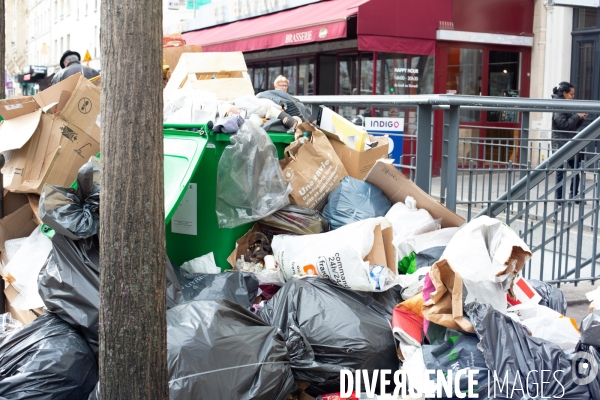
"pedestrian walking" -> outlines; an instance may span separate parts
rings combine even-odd
[[[554,151],[559,149],[577,134],[579,129],[583,123],[588,114],[584,113],[554,112],[552,120],[552,146]],[[553,90],[552,98],[556,99],[573,100],[575,96],[575,88],[570,82],[560,82]],[[580,177],[577,173],[570,183],[569,198],[574,198],[579,194]],[[568,169],[574,169],[579,167],[581,162],[581,156],[578,154],[567,161]],[[566,173],[562,166],[556,173],[556,185],[560,184],[563,180]],[[555,194],[555,199],[563,199],[563,183],[557,187]]]
[[[98,76],[99,72],[92,68],[81,65],[81,55],[77,52],[68,50],[61,56],[60,62],[61,70],[54,75],[51,85],[54,85],[62,81],[75,74],[80,73],[88,79]]]

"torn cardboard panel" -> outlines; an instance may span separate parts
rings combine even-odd
[[[465,219],[451,211],[431,197],[420,188],[405,175],[386,161],[382,160],[377,160],[370,172],[366,176],[365,181],[370,183],[381,189],[389,200],[394,204],[400,202],[404,202],[407,196],[411,196],[416,200],[418,207],[427,210],[434,219],[441,219],[441,224],[442,228],[455,227],[463,226]]]
[[[4,292],[6,297],[6,311],[11,313],[12,317],[16,319],[21,322],[24,326],[30,323],[39,316],[47,313],[42,308],[37,308],[30,310],[18,310],[13,307],[12,308],[12,304],[18,296],[19,292],[10,284],[6,284]]]
[[[242,52],[212,52],[208,53],[181,53],[178,64],[172,71],[171,76],[164,90],[164,95],[167,100],[177,89],[189,86],[195,89],[214,92],[219,100],[232,100],[245,95],[254,95],[254,88],[247,72],[247,68]]]
[[[38,128],[42,111],[38,108],[37,110],[11,119],[4,120],[0,125],[0,152],[22,148],[30,139],[34,134]]]
[[[377,142],[377,146],[364,151],[358,151],[349,147],[342,142],[337,135],[324,131],[337,155],[341,160],[349,175],[356,179],[363,180],[378,160],[388,158],[389,152],[389,139],[387,135],[378,137],[368,135],[372,143]]]
[[[34,221],[39,225],[42,225],[42,222],[38,215],[39,209],[39,204],[40,196],[35,194],[28,194],[27,196],[28,202],[30,205],[32,209]]]

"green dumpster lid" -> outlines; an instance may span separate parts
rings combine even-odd
[[[165,198],[165,224],[170,221],[185,193],[187,185],[198,167],[204,150],[207,144],[207,139],[196,132],[165,130],[164,135],[164,176]]]

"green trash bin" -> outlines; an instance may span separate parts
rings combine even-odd
[[[167,254],[172,262],[179,265],[186,261],[199,257],[210,252],[214,253],[216,263],[222,270],[231,268],[226,259],[235,247],[235,242],[252,227],[251,223],[230,229],[219,228],[215,211],[218,163],[224,150],[230,143],[231,135],[212,132],[206,125],[179,125],[165,124],[164,128],[165,142],[165,168],[166,242]],[[279,158],[283,158],[284,150],[294,140],[294,136],[286,133],[268,133],[276,147]],[[198,129],[192,133],[191,129]]]

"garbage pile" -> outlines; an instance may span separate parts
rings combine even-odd
[[[566,316],[566,299],[559,289],[543,282],[525,279],[521,271],[533,254],[512,229],[494,218],[480,217],[467,223],[421,190],[388,160],[388,137],[372,135],[324,106],[315,119],[298,100],[278,90],[254,95],[237,57],[224,56],[232,65],[217,75],[187,61],[207,57],[200,52],[177,66],[165,90],[165,124],[194,124],[214,122],[208,134],[230,135],[230,143],[217,158],[215,189],[205,188],[215,205],[202,217],[227,248],[227,266],[211,252],[183,259],[167,242],[166,276],[168,384],[171,399],[221,399],[308,400],[334,398],[344,384],[344,374],[373,378],[349,392],[370,391],[369,398],[398,390],[397,381],[377,375],[380,370],[403,375],[402,384],[413,390],[412,398],[424,398],[437,387],[456,385],[455,390],[444,391],[448,399],[467,392],[483,398],[521,399],[547,397],[600,400],[600,378],[583,381],[588,364],[581,359],[582,352],[600,363],[600,291],[590,293],[590,314],[579,327]],[[24,393],[34,393],[40,398],[99,398],[99,238],[100,164],[94,153],[60,171],[49,165],[42,181],[12,176],[5,205],[6,217],[0,221],[0,258],[9,312],[0,316],[0,398],[22,398]],[[6,119],[37,120],[52,127],[59,118],[64,126],[56,137],[65,148],[98,130],[69,114],[70,103],[79,95],[92,96],[84,78],[71,79],[73,100],[52,105],[52,91],[33,98],[17,99],[20,114],[0,113]],[[290,140],[284,151],[279,153],[269,133],[289,134]],[[539,374],[540,370],[563,371],[553,379]],[[21,148],[0,144],[0,151],[14,150],[10,163]],[[48,132],[35,128],[29,141]],[[194,234],[188,233],[185,242],[194,244]],[[426,370],[442,371],[427,378]]]

